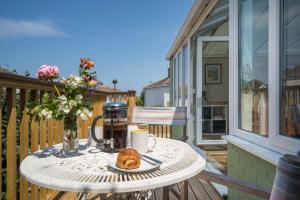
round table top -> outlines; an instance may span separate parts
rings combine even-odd
[[[56,190],[76,192],[83,192],[104,193],[113,192],[113,193],[138,191],[152,189],[169,185],[174,184],[192,177],[193,177],[206,167],[206,161],[193,147],[186,143],[170,139],[157,138],[157,143],[152,152],[146,154],[163,162],[160,168],[152,171],[137,173],[127,173],[114,170],[108,167],[108,162],[117,156],[112,153],[105,153],[95,147],[89,147],[86,140],[80,140],[80,149],[78,153],[74,155],[64,155],[62,152],[62,144],[55,145],[27,156],[22,162],[20,166],[21,175],[28,181],[39,186]]]

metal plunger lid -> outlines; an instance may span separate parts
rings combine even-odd
[[[106,103],[103,107],[104,110],[112,111],[117,110],[126,110],[127,108],[127,104],[122,102],[109,102],[111,103]]]
[[[117,102],[116,99],[117,98],[116,91],[116,85],[118,82],[115,78],[112,82],[114,85],[114,102],[111,102],[107,103],[103,106],[103,110],[112,111],[123,110],[127,110],[127,104],[123,102]]]

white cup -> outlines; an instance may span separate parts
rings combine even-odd
[[[91,146],[95,147],[97,144],[97,143],[93,138],[91,134],[91,127],[88,127],[88,145]],[[97,138],[103,138],[103,126],[96,126],[95,129],[95,134]]]
[[[138,128],[138,126],[136,125],[128,125],[128,129],[126,130],[128,130],[127,137],[127,146],[131,146],[131,131],[139,129]]]
[[[152,151],[156,144],[156,139],[154,135],[148,134],[148,131],[146,130],[132,130],[131,133],[131,147],[135,149],[140,153],[147,153],[148,151]],[[148,139],[149,137],[153,137],[154,142],[152,146],[150,147],[149,148]]]

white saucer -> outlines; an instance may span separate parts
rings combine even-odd
[[[116,166],[116,159],[114,159],[109,162],[108,163],[109,166],[114,169],[120,171],[130,173],[137,173],[149,171],[156,169],[158,169],[159,168],[161,164],[160,164],[153,162],[149,161],[149,162],[144,160],[142,157],[140,167],[136,169],[130,169],[132,170],[124,169],[120,168]]]

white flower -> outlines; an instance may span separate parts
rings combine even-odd
[[[84,113],[80,113],[79,117],[83,120],[87,120],[88,119],[86,115]]]
[[[79,94],[75,96],[75,100],[80,102],[83,98],[84,97],[80,94]]]
[[[82,80],[81,77],[77,76],[74,77],[74,78],[77,83],[80,84]]]
[[[86,120],[90,117],[92,117],[92,112],[91,112],[86,108],[81,109],[83,110],[77,110],[76,115],[80,117],[82,120]]]
[[[76,112],[76,116],[80,115],[80,114],[82,111],[81,110],[77,110]]]
[[[67,98],[63,95],[62,95],[58,97],[61,103],[62,104],[66,104],[67,102]]]
[[[45,118],[48,119],[52,119],[52,111],[50,111],[46,114]]]
[[[77,106],[77,102],[74,100],[70,100],[68,105],[69,105],[70,108],[72,108],[76,106]]]
[[[52,111],[51,111],[46,108],[42,110],[39,114],[40,117],[43,117],[47,119],[51,119],[52,117]]]
[[[63,113],[68,114],[69,113],[71,109],[67,106],[63,105],[60,105],[58,109],[60,111],[65,112]]]
[[[72,87],[70,88],[75,89],[83,85],[83,79],[81,77],[73,75],[70,75],[69,78],[65,79],[64,77],[61,81],[61,83],[65,84],[68,87]]]
[[[86,114],[90,112],[89,111],[87,108],[83,108],[82,111],[82,112]]]

